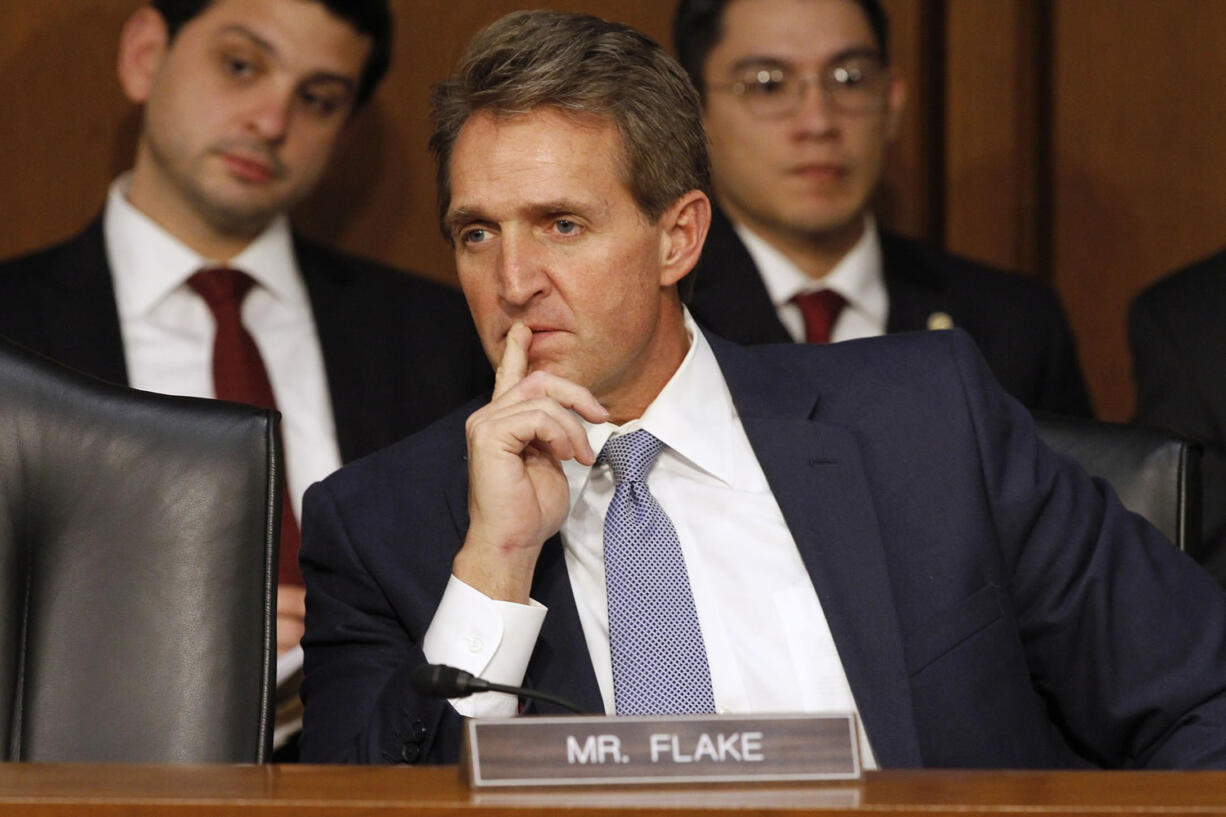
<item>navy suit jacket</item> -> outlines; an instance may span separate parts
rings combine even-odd
[[[342,461],[346,462],[377,450],[421,428],[492,385],[492,374],[462,297],[457,292],[376,263],[344,254],[295,237],[296,259],[308,292],[321,347]],[[112,277],[106,254],[101,219],[96,219],[79,235],[59,245],[0,264],[0,333],[34,350],[91,375],[127,386],[128,380]]]
[[[965,334],[956,331],[902,335],[826,346],[784,345],[746,348],[710,339],[745,428],[819,595],[875,754],[885,767],[1226,766],[1226,597],[1212,579],[1138,517],[1124,510],[1110,490],[1037,442],[1028,412],[1001,392]],[[307,492],[301,559],[308,592],[302,758],[327,762],[456,762],[462,722],[447,702],[418,697],[407,681],[412,668],[425,661],[420,648],[467,528],[464,420],[476,404],[461,409],[418,435],[341,470]],[[592,712],[603,711],[558,538],[542,549],[532,595],[549,609],[524,683],[570,697]]]
[[[883,274],[888,298],[887,333],[927,330],[930,315],[944,313],[973,337],[1001,386],[1031,410],[1090,417],[1093,412],[1079,364],[1073,337],[1055,293],[1039,282],[945,253],[883,230],[880,234]],[[688,304],[698,323],[727,339],[744,344],[793,342],[777,313],[754,262],[725,214],[716,206],[703,254],[693,273],[693,291]]]

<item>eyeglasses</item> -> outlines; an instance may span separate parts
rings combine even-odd
[[[806,86],[814,84],[834,108],[845,113],[861,113],[880,112],[885,106],[891,71],[877,57],[864,55],[850,57],[833,62],[814,75],[801,76],[786,68],[761,68],[749,71],[740,81],[709,85],[711,90],[729,91],[741,99],[753,116],[764,118],[782,117],[795,113],[801,106]]]

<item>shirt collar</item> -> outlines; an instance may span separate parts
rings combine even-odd
[[[736,410],[715,356],[705,338],[694,322],[687,309],[683,308],[685,325],[690,341],[689,349],[679,367],[641,417],[619,426],[610,423],[592,424],[580,418],[593,450],[598,454],[610,437],[644,428],[659,439],[673,452],[688,461],[695,467],[730,485],[734,482],[733,438]],[[571,504],[575,502],[592,469],[569,459],[562,465],[572,487]]]
[[[220,263],[215,259],[205,259],[128,201],[126,196],[131,174],[123,174],[111,186],[103,219],[103,228],[108,259],[113,274],[117,303],[121,319],[145,315],[200,268]],[[309,303],[295,260],[291,230],[285,214],[279,214],[264,231],[236,256],[224,263],[247,273],[278,299],[301,304]]]
[[[799,293],[831,288],[843,296],[849,306],[884,324],[888,303],[884,282],[880,241],[874,218],[871,213],[865,213],[865,228],[857,242],[819,282],[805,274],[796,264],[743,224],[735,223],[734,228],[745,246],[758,270],[772,302],[777,308],[787,303]]]

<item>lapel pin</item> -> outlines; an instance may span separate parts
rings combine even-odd
[[[927,320],[927,328],[930,330],[943,330],[953,328],[954,324],[953,318],[947,313],[942,311],[930,313]]]

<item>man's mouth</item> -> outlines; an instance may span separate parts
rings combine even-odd
[[[839,181],[846,175],[847,171],[843,165],[832,163],[814,162],[793,166],[789,171],[791,176],[818,181]]]
[[[281,169],[278,164],[270,161],[232,152],[224,152],[219,155],[230,171],[243,181],[259,184],[267,183],[281,176]]]

